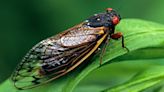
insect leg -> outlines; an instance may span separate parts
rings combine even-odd
[[[103,57],[106,50],[106,47],[109,43],[110,39],[110,35],[108,35],[109,33],[107,31],[106,35],[107,33],[107,37],[104,39],[106,39],[105,42],[104,47],[103,45],[102,51],[100,55],[100,65],[101,67]]]
[[[109,40],[111,39],[107,39],[105,42],[104,47],[103,45],[102,51],[100,55],[100,67],[102,65],[102,61],[104,54],[106,50],[106,46],[109,44]]]
[[[112,33],[111,38],[117,40],[120,38],[122,38],[122,47],[126,49],[128,53],[129,51],[129,49],[125,46],[124,41],[124,37],[122,33],[120,32],[114,34],[113,35]]]

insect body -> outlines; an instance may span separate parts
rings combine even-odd
[[[111,39],[109,38],[117,39],[121,37],[123,42],[123,37],[121,33],[114,33],[115,27],[119,22],[121,20],[120,16],[116,11],[111,8],[108,8],[105,13],[95,14],[97,15],[92,16],[85,21],[80,24],[73,27],[61,33],[44,40],[39,43],[30,50],[25,56],[22,61],[17,67],[15,71],[12,76],[12,81],[13,81],[16,88],[21,89],[26,89],[35,87],[39,85],[44,84],[62,76],[74,69],[87,59],[92,54],[96,51],[99,46],[106,40]],[[122,41],[122,45],[124,48],[124,45]]]

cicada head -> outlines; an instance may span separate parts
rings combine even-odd
[[[118,24],[121,19],[120,15],[114,10],[111,8],[107,8],[105,13],[95,14],[95,15],[90,17],[90,18],[86,20],[87,23],[86,24],[91,27],[107,27],[112,28],[116,25]]]

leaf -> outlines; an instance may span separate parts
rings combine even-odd
[[[124,33],[125,39],[125,43],[126,47],[130,50],[129,54],[130,53],[135,50],[143,48],[150,47],[164,46],[164,26],[160,24],[146,21],[141,20],[137,19],[125,19],[121,21],[121,23],[117,26],[116,30],[118,30]],[[95,55],[91,60],[88,60],[86,61],[90,63],[84,67],[85,66],[81,66],[68,74],[54,81],[42,86],[35,88],[27,90],[23,90],[22,92],[35,92],[39,90],[39,92],[72,92],[74,89],[80,82],[84,78],[90,73],[95,70],[98,69],[99,69],[99,55]],[[115,58],[119,58],[119,56],[121,56],[127,53],[127,51],[121,47],[121,40],[115,41],[116,40],[111,40],[109,46],[107,46],[106,52],[103,58],[103,63],[102,67],[103,67],[113,61],[110,61]],[[8,92],[9,89],[10,91],[11,92],[18,92],[21,90],[18,90],[13,86],[11,81],[7,80],[5,82],[0,85],[0,91],[4,92]]]
[[[151,67],[147,69],[144,71],[137,73],[136,76],[135,76],[131,79],[125,83],[124,83],[120,85],[118,85],[114,87],[109,88],[103,91],[104,92],[137,92],[142,91],[147,88],[155,85],[161,83],[164,79],[164,66],[160,65],[156,66],[158,65]],[[136,62],[141,62],[139,61],[145,62],[149,62],[156,61],[161,62],[159,61],[164,61],[164,57],[163,59],[146,60],[139,60]],[[133,59],[132,61],[128,61],[130,62],[134,62]]]
[[[128,87],[126,86],[127,81],[128,83],[133,82],[133,79],[137,76],[135,75],[139,75],[145,72],[149,69],[153,70],[154,69],[152,72],[161,73],[163,73],[164,68],[162,68],[160,67],[164,65],[164,53],[163,55],[164,50],[160,47],[155,47],[157,48],[147,48],[141,49],[134,51],[131,52],[118,58],[112,60],[112,62],[120,62],[118,63],[107,64],[103,67],[102,67],[91,73],[76,87],[75,92],[99,92],[103,90],[105,91],[107,90],[111,90],[109,92],[112,90],[115,92],[128,92],[127,89],[129,88],[130,90],[130,87],[135,86],[140,84],[138,83],[135,84],[137,85],[134,85]],[[150,78],[153,76],[151,76],[149,77],[150,74],[149,73],[145,73],[145,76],[151,80],[154,80]],[[151,85],[148,86],[150,86],[147,92],[152,92],[149,90],[153,90],[157,87],[151,87]],[[140,85],[141,83],[143,83],[142,87],[145,87],[146,83],[144,84],[145,81],[141,81]],[[161,68],[161,71],[153,68],[159,68],[157,67]],[[113,90],[119,88],[120,88],[120,85],[122,89],[120,90]],[[138,89],[138,90],[142,88],[140,87],[136,88]],[[124,89],[127,87],[128,88],[126,89],[125,91]],[[135,90],[131,91],[129,92],[132,92]],[[143,80],[142,77],[141,80]],[[149,71],[150,72],[151,74],[151,71]],[[161,76],[156,76],[159,77]],[[105,90],[103,89],[107,89]],[[162,90],[161,92],[163,92]]]

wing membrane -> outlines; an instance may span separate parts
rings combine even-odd
[[[16,69],[12,76],[12,79],[14,82],[15,87],[19,89],[26,89],[35,87],[39,85],[44,84],[59,77],[64,75],[75,68],[93,53],[103,41],[106,38],[107,34],[104,35],[100,40],[96,40],[95,38],[97,34],[97,29],[94,34],[93,29],[92,32],[83,31],[86,33],[77,33],[83,35],[78,35],[75,33],[79,31],[75,30],[80,28],[79,27],[75,27],[75,29],[68,30],[60,34],[42,41],[31,49],[26,55]],[[85,36],[87,40],[85,40],[80,46],[76,38],[75,41],[74,46],[70,47],[72,46],[67,42],[71,42],[72,39],[68,39],[66,40],[67,37],[64,38],[65,40],[60,41],[64,34],[66,35],[66,34],[75,38],[85,35],[89,35],[87,36]],[[88,39],[92,37],[95,37],[91,39],[93,40]],[[82,41],[81,38],[77,38],[81,41]],[[63,42],[65,46],[63,46],[62,41],[65,41]],[[76,31],[71,31],[74,30]],[[68,44],[68,48],[67,46]]]
[[[32,51],[36,49],[37,48],[34,48],[27,54],[23,60],[23,61],[16,70],[16,71],[13,75],[12,79],[15,83],[15,86],[18,88],[27,89],[25,88],[30,88],[37,85],[47,82],[50,79],[54,77],[56,77],[56,78],[63,73],[69,69],[78,59],[83,57],[84,56],[79,54],[81,54],[86,51],[88,52],[93,45],[94,44],[87,46],[87,45],[77,48],[75,49],[77,50],[71,49],[62,53],[49,56],[46,57],[46,53],[44,56],[44,59],[42,55],[44,53],[37,53],[37,51]],[[77,55],[80,55],[80,56],[77,57]]]

